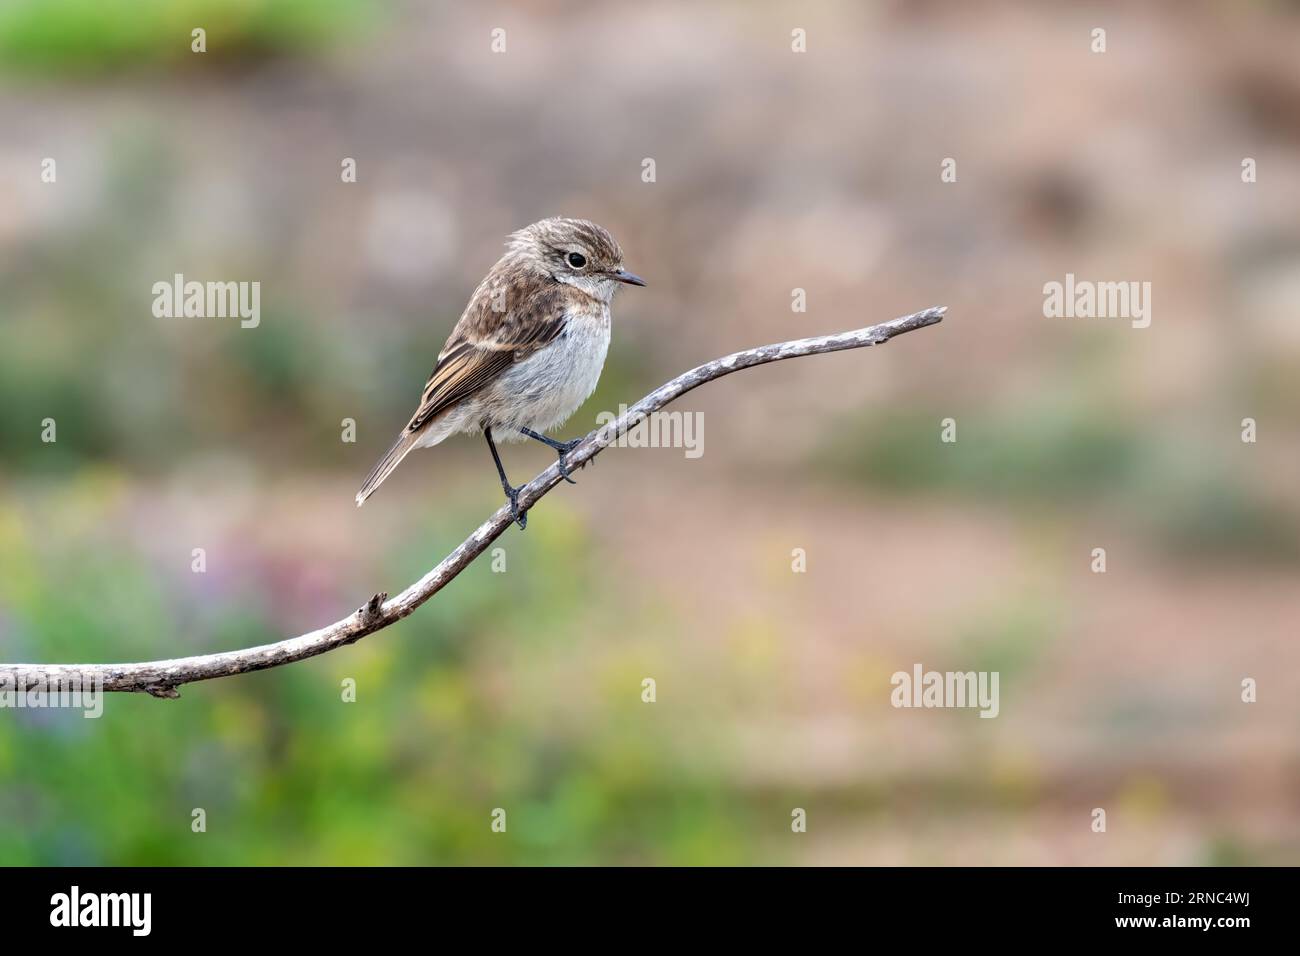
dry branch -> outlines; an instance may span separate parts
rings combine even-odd
[[[324,628],[275,643],[235,651],[139,663],[58,665],[0,664],[0,685],[19,688],[77,682],[86,687],[91,682],[107,691],[146,692],[158,697],[177,698],[179,685],[280,666],[325,653],[382,629],[407,616],[449,583],[512,524],[509,508],[504,504],[438,565],[389,601],[384,593],[376,594],[352,614]],[[941,322],[945,308],[932,308],[863,329],[769,345],[737,352],[696,367],[654,390],[615,421],[589,434],[567,457],[571,468],[580,467],[643,419],[697,386],[742,369],[791,358],[881,344],[898,335]],[[525,512],[558,484],[562,476],[554,463],[520,490],[518,507]]]

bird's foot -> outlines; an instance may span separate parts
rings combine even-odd
[[[526,529],[527,520],[527,516],[526,512],[521,512],[518,503],[518,498],[520,489],[505,485],[504,490],[510,506],[511,516],[521,531]]]
[[[562,443],[556,446],[559,470],[563,478],[571,484],[577,484],[571,476],[566,459],[566,455],[581,443],[582,439],[578,438]]]

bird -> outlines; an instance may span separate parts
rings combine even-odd
[[[582,440],[558,441],[545,433],[561,426],[596,389],[611,339],[611,302],[623,285],[646,286],[644,279],[624,268],[622,248],[607,229],[588,220],[552,216],[510,234],[504,254],[480,282],[438,356],[412,417],[363,483],[355,499],[359,508],[413,449],[437,445],[455,433],[484,434],[514,521],[525,530],[528,516],[518,508],[519,489],[510,485],[496,442],[536,440],[556,451],[563,479],[573,483],[565,456]]]

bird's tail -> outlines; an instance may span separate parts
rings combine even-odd
[[[392,446],[367,477],[355,499],[359,508],[364,502],[393,471],[415,445],[419,437],[419,433],[412,433],[404,430]]]

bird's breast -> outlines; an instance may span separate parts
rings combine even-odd
[[[562,424],[594,391],[604,365],[610,340],[610,315],[607,306],[597,310],[571,312],[562,332],[549,344],[515,365],[503,375],[496,396],[499,411],[493,416],[503,423],[544,431]]]

